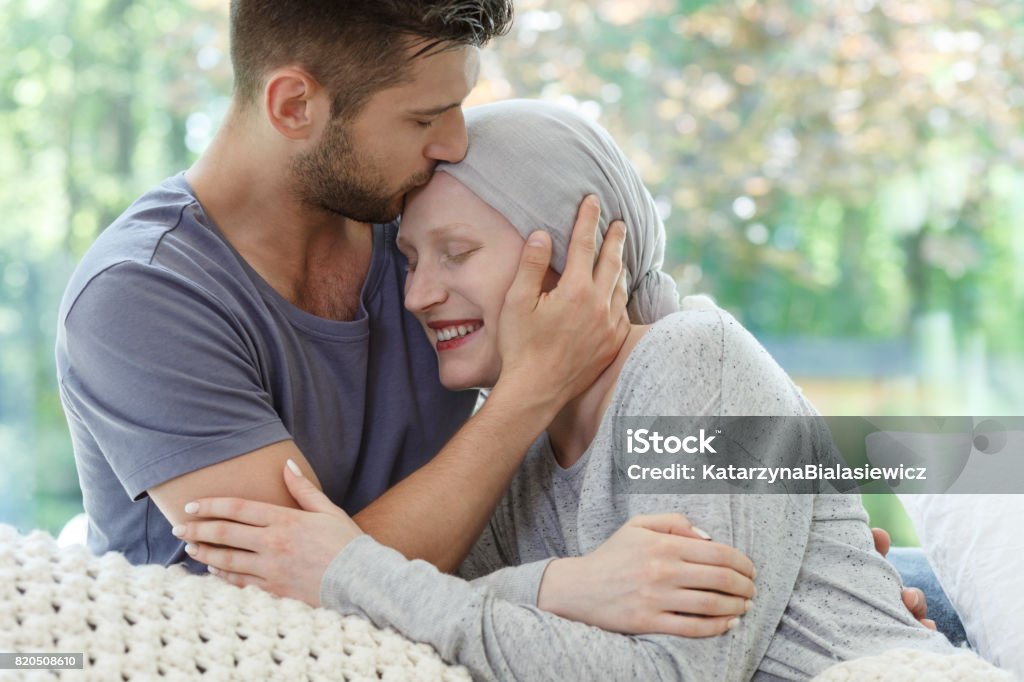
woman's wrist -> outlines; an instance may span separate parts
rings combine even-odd
[[[541,579],[537,600],[538,608],[562,617],[574,619],[572,614],[576,611],[571,604],[571,586],[574,582],[574,577],[579,577],[578,564],[583,561],[584,557],[557,558],[549,563]]]

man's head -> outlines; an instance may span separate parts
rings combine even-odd
[[[399,213],[403,193],[427,180],[436,160],[458,160],[465,152],[466,136],[460,105],[477,79],[477,47],[507,30],[512,19],[512,0],[359,0],[233,0],[231,7],[231,55],[235,76],[235,101],[240,111],[266,113],[271,125],[288,140],[298,143],[288,146],[292,189],[303,204],[367,222],[389,221]]]

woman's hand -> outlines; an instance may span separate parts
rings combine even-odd
[[[753,581],[755,570],[749,558],[734,548],[711,541],[680,513],[633,517],[590,555],[554,560],[544,574],[538,597],[538,607],[563,617],[624,634],[662,633],[687,637],[704,637],[722,634],[738,624],[738,617],[747,612],[756,593]]]
[[[283,471],[286,485],[301,510],[236,498],[204,498],[186,505],[185,511],[197,519],[175,527],[172,532],[188,543],[186,550],[195,559],[209,566],[210,572],[237,586],[254,585],[280,596],[298,599],[318,607],[321,580],[329,564],[348,543],[363,532],[347,514],[335,505],[308,479],[304,477],[291,459]]]

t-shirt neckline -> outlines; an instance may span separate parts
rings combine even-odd
[[[246,260],[229,241],[204,208],[182,171],[170,179],[171,183],[177,185],[192,198],[201,213],[201,218],[198,222],[213,233],[232,253],[266,302],[285,315],[296,329],[309,335],[335,340],[356,341],[365,339],[369,333],[369,317],[365,302],[376,294],[385,268],[385,242],[387,226],[378,224],[372,226],[373,238],[371,260],[359,297],[359,310],[354,320],[333,320],[320,317],[299,308],[290,302],[268,283]]]

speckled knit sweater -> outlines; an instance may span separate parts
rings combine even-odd
[[[343,612],[364,614],[379,625],[391,625],[408,637],[433,644],[445,659],[466,665],[477,678],[509,680],[589,680],[680,679],[687,680],[808,679],[835,663],[899,647],[954,654],[946,639],[918,625],[901,603],[899,575],[874,549],[866,515],[856,495],[706,494],[702,495],[614,494],[611,485],[616,472],[611,424],[616,416],[685,415],[813,415],[813,408],[763,348],[733,318],[716,307],[673,314],[653,326],[636,345],[623,368],[597,436],[581,459],[568,470],[557,466],[545,435],[535,443],[505,498],[460,572],[467,579],[491,574],[472,582],[441,574],[426,562],[410,561],[364,536],[349,545],[332,563],[322,585],[322,602]],[[694,639],[665,636],[623,636],[557,617],[536,608],[536,595],[544,567],[552,557],[589,554],[633,515],[679,511],[717,540],[746,552],[758,569],[754,606],[734,629],[721,637]]]

